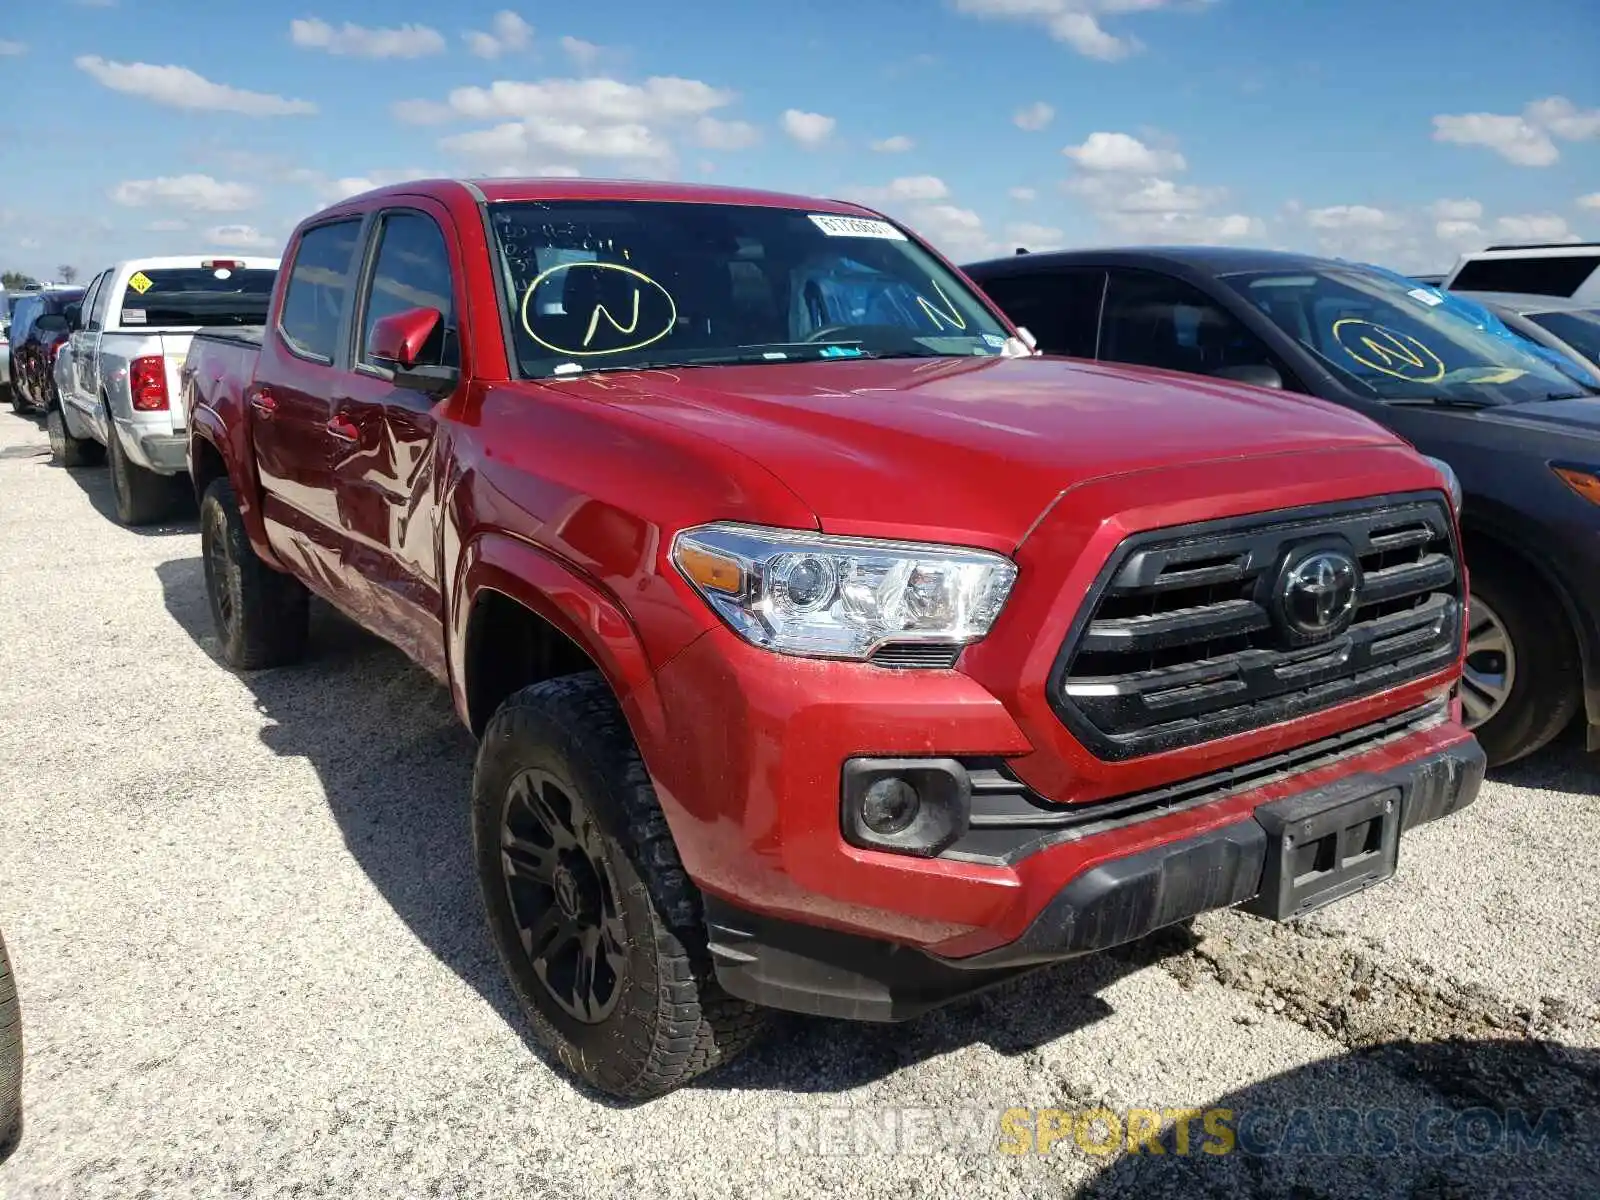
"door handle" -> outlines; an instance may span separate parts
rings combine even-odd
[[[269,392],[264,389],[258,392],[251,400],[251,405],[259,415],[265,418],[269,418],[276,414],[278,403],[276,398]]]
[[[359,428],[347,418],[341,415],[337,415],[328,421],[326,427],[329,433],[341,441],[354,442],[359,439]]]

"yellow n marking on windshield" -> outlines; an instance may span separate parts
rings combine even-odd
[[[942,328],[947,324],[956,329],[964,330],[968,327],[956,307],[935,281],[929,280],[943,304],[943,308],[936,306],[919,294],[916,301],[935,324],[936,329]]]
[[[630,321],[625,325],[618,321],[602,303],[597,303],[594,307],[582,345],[586,347],[590,345],[598,328],[599,321],[603,315],[607,321],[619,334],[633,334],[639,323],[641,297],[639,289],[635,287],[632,298],[632,315]]]

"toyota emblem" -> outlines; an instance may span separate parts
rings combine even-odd
[[[1318,549],[1297,560],[1290,560],[1280,578],[1277,599],[1280,618],[1289,631],[1300,639],[1319,640],[1335,636],[1349,624],[1358,606],[1361,577],[1359,565],[1353,556],[1337,549]]]

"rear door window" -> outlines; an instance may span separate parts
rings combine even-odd
[[[1000,277],[980,285],[1015,324],[1026,327],[1045,353],[1088,359],[1096,358],[1106,273],[1102,270],[1089,268],[1068,268]]]
[[[356,255],[361,242],[362,220],[358,218],[317,226],[306,231],[299,242],[294,258],[278,330],[291,351],[299,356],[331,364],[337,354],[343,322],[349,306]]]
[[[176,328],[265,324],[267,307],[276,272],[266,268],[245,268],[233,265],[232,260],[213,260],[211,264],[189,267],[143,268],[132,272],[122,291],[118,324],[129,327]]]
[[[1185,281],[1147,271],[1115,270],[1109,274],[1099,355],[1101,359],[1198,374],[1212,374],[1231,367],[1273,365],[1290,387],[1288,369],[1255,333],[1201,290]]]
[[[101,276],[98,287],[94,295],[92,307],[88,310],[85,322],[85,328],[90,331],[98,331],[104,328],[113,282],[113,271],[107,271]]]

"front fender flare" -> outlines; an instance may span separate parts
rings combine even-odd
[[[463,550],[453,589],[449,633],[450,684],[459,716],[471,728],[466,657],[468,631],[475,600],[486,591],[500,593],[542,617],[584,651],[607,679],[628,718],[643,754],[664,737],[665,721],[654,685],[654,672],[638,630],[616,599],[598,582],[576,570],[546,550],[504,532],[494,531],[476,535]]]

